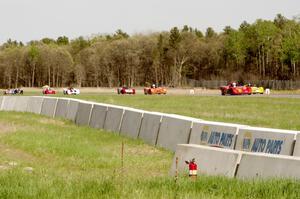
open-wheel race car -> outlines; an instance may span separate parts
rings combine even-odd
[[[46,86],[48,85],[44,86],[43,85],[43,89],[42,93],[47,95],[48,94],[56,94],[56,91],[51,88],[49,87],[51,86]]]
[[[12,94],[12,95],[17,94],[23,94],[23,90],[19,88],[15,88],[13,89],[9,89],[5,90],[3,94],[5,95]]]
[[[252,94],[252,90],[250,86],[246,85],[248,86],[241,85],[243,86],[237,86],[237,83],[233,82],[231,83],[230,83],[226,86],[221,86],[220,88],[222,96],[223,95],[229,94],[230,95],[243,95],[247,94],[250,95]]]
[[[261,87],[251,86],[252,94],[264,94],[264,87]]]
[[[148,87],[144,88],[144,94],[146,95],[150,94],[148,95],[155,94],[165,94],[167,93],[167,89],[163,87],[158,87],[154,84],[150,87]]]
[[[80,90],[72,87],[68,88],[64,88],[63,90],[63,94],[66,95],[76,95],[80,94]]]
[[[135,94],[136,92],[137,91],[133,88],[129,88],[124,86],[125,87],[117,88],[117,93],[120,94]]]

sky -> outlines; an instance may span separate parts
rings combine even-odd
[[[57,37],[65,35],[71,39],[81,36],[87,37],[96,34],[101,34],[114,33],[118,28],[130,34],[143,33],[145,34],[160,31],[167,31],[176,26],[181,28],[184,24],[205,32],[207,27],[212,27],[216,32],[221,32],[225,26],[230,26],[237,29],[244,20],[251,24],[257,19],[273,20],[276,14],[280,13],[290,19],[300,15],[300,0],[104,0],[0,0],[0,44],[11,38],[25,43],[32,40],[39,40],[45,37],[56,39]]]

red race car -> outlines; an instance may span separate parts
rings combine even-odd
[[[52,89],[48,86],[44,86],[43,89],[42,93],[45,94],[56,94],[56,91]]]
[[[118,94],[135,94],[136,92],[134,88],[122,87],[120,88],[118,88],[117,91]]]
[[[230,83],[226,86],[221,86],[220,88],[222,96],[223,95],[229,94],[230,95],[242,95],[246,94],[251,95],[252,91],[252,90],[250,86],[237,86],[237,83],[233,82],[234,83]]]

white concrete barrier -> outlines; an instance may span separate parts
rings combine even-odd
[[[3,98],[4,97],[0,96],[0,110],[2,110],[2,106]]]
[[[162,147],[168,149],[172,151],[175,151],[177,143],[178,144],[187,144],[189,141],[189,137],[191,129],[192,123],[194,121],[200,121],[196,119],[188,117],[171,114],[164,114],[162,118],[162,120],[158,136],[157,142],[157,146]]]
[[[85,101],[74,99],[70,99],[67,110],[67,114],[66,118],[72,121],[75,121],[78,109],[79,104],[80,102],[84,102]]]
[[[34,97],[30,97],[29,102],[28,100],[27,112],[29,112],[37,114],[41,114],[42,105],[43,103],[44,97],[32,96]]]
[[[103,129],[104,127],[105,120],[107,112],[107,105],[105,104],[101,104],[97,103],[95,104],[94,104],[91,115],[90,123],[89,125],[93,128]]]
[[[269,154],[249,153],[243,153],[239,165],[236,178],[246,179],[249,178],[276,178],[274,177],[283,178],[293,178],[300,179],[300,158],[291,156]]]
[[[293,156],[295,156],[300,157],[300,133],[297,133],[296,138],[295,146],[294,147]]]
[[[80,102],[78,106],[78,109],[75,122],[78,125],[89,125],[90,118],[92,109],[93,107],[93,103],[89,102]]]
[[[117,133],[119,133],[122,120],[123,117],[124,107],[109,105],[108,104],[108,108],[106,117],[104,125],[104,129],[110,131]]]
[[[162,117],[163,114],[162,113],[150,112],[145,112],[143,115],[140,132],[139,134],[139,138],[145,141],[145,142],[154,146],[156,145],[158,134]]]
[[[125,109],[124,113],[120,130],[120,134],[125,135],[132,138],[138,138],[139,133],[141,125],[141,123],[144,111],[135,109]]]
[[[196,144],[212,146],[223,148],[225,148],[234,149],[238,128],[242,126],[241,125],[225,123],[218,122],[200,121],[198,122],[193,122],[191,134],[189,142],[191,144]]]
[[[44,97],[44,99],[41,111],[41,115],[45,115],[50,117],[54,117],[55,112],[58,98],[48,97]]]
[[[57,104],[55,113],[55,117],[65,118],[67,117],[68,105],[70,100],[67,98],[59,98],[57,102]]]
[[[292,155],[294,144],[295,137],[298,131],[292,131],[277,129],[260,128],[252,127],[241,127],[239,130],[235,149],[238,150],[252,152],[268,153],[273,154],[288,155]]]
[[[179,173],[184,173],[188,174],[188,165],[184,162],[195,158],[195,161],[198,166],[198,174],[212,175],[214,176],[218,175],[221,176],[234,177],[236,170],[238,161],[240,157],[241,152],[236,151],[232,150],[219,148],[200,145],[188,144],[178,144],[176,150],[171,169],[171,174],[174,175],[176,171],[176,156],[178,159],[178,169]]]
[[[2,110],[7,111],[13,111],[14,109],[17,98],[17,96],[5,96],[3,99]]]
[[[17,111],[22,112],[26,112],[27,110],[28,105],[30,98],[31,97],[25,96],[18,96],[20,97],[16,98],[16,101],[14,106],[14,110]]]

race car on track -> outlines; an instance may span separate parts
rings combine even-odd
[[[250,95],[252,94],[252,90],[250,86],[237,86],[237,83],[233,82],[231,83],[230,83],[226,86],[221,86],[220,88],[222,96],[223,95],[229,94],[230,95],[242,95],[246,94]]]
[[[144,94],[146,95],[150,94],[148,95],[155,94],[165,94],[167,93],[167,89],[163,87],[157,87],[157,86],[153,84],[151,87],[148,87],[144,88]]]
[[[42,93],[45,94],[56,94],[56,91],[52,89],[48,86],[43,86],[43,90]]]
[[[19,88],[15,88],[13,89],[9,89],[5,90],[3,94],[5,95],[10,94],[14,95],[15,94],[23,94],[23,90]]]
[[[117,90],[118,95],[119,94],[135,94],[136,92],[137,91],[133,88],[123,87],[119,88]]]
[[[64,88],[63,90],[63,94],[66,95],[76,95],[80,94],[80,90],[78,89],[76,89],[71,87],[69,88]]]
[[[264,88],[262,87],[251,86],[252,94],[264,94]]]

